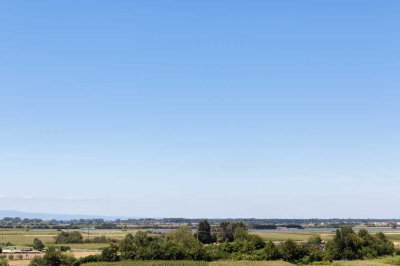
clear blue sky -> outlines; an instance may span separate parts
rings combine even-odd
[[[0,209],[57,213],[171,217],[399,217],[400,185],[400,1],[296,1],[221,1],[1,1],[0,9]]]

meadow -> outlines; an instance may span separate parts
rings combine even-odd
[[[47,245],[55,245],[55,238],[61,231],[54,230],[38,231],[22,229],[7,229],[0,231],[0,243],[12,243],[12,246],[17,248],[30,247],[32,244],[34,239],[38,238],[43,241]],[[249,232],[258,235],[264,240],[266,241],[270,240],[275,242],[279,242],[291,239],[295,241],[304,242],[308,240],[312,235],[319,234],[324,241],[329,240],[333,238],[334,233],[320,232],[311,233],[309,232],[281,232],[278,231],[274,232]],[[82,235],[84,240],[93,238],[99,236],[105,236],[114,239],[121,240],[129,233],[135,234],[137,230],[118,231],[102,230],[95,230],[97,231],[87,233],[82,231]],[[67,244],[73,249],[98,250],[109,245],[106,243],[81,243],[77,244]],[[383,227],[383,230],[389,239],[394,242],[395,245],[400,245],[400,233],[390,232],[385,232]]]
[[[122,262],[106,263],[108,262],[99,263],[95,263],[85,264],[88,266],[117,266],[115,265],[122,266],[288,266],[293,264],[281,261],[239,261],[217,261],[213,262],[195,261],[120,261]]]
[[[37,238],[44,242],[47,245],[55,245],[55,238],[61,231],[54,230],[38,231],[22,229],[13,229],[11,230],[2,230],[0,233],[0,243],[12,243],[12,246],[19,247],[28,247],[32,245],[34,239]],[[136,234],[137,230],[122,231],[97,230],[93,232],[88,233],[81,231],[84,240],[91,239],[95,237],[104,236],[119,240],[123,239],[128,233]],[[79,244],[68,244],[71,248],[76,249],[99,249],[109,245],[106,243],[81,243]]]
[[[86,264],[84,265],[91,266],[153,266],[284,266],[295,265],[290,263],[282,261],[221,261],[209,262],[187,261],[123,261],[111,263],[109,262],[94,263]],[[316,265],[339,266],[379,266],[396,265],[400,265],[400,257],[394,258],[386,258],[368,261],[339,261],[331,263],[318,264]]]

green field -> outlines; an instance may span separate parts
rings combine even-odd
[[[13,246],[24,247],[31,246],[33,242],[34,238],[38,238],[48,245],[53,245],[55,236],[61,232],[55,230],[38,232],[34,231],[19,229],[14,229],[10,230],[0,231],[0,243],[12,242]],[[286,239],[291,239],[295,241],[307,241],[312,235],[319,234],[323,240],[329,240],[333,237],[333,233],[329,233],[323,232],[319,233],[299,232],[281,232],[259,232],[253,233],[260,236],[265,241],[269,240],[278,242],[288,240]],[[120,231],[98,230],[89,233],[81,232],[85,240],[87,237],[92,238],[98,236],[104,236],[115,239],[122,239],[129,233],[135,234],[138,230]],[[106,243],[82,243],[80,244],[65,244],[73,249],[78,249],[97,250],[109,245]],[[400,234],[387,232],[386,234],[389,239],[393,241],[396,245],[400,245]]]
[[[53,245],[55,242],[55,238],[60,232],[56,230],[37,232],[38,231],[21,230],[15,229],[13,230],[4,230],[0,232],[0,243],[5,243],[9,242],[13,244],[13,246],[17,246],[22,247],[31,246],[35,238],[39,238],[41,240],[47,245]],[[124,238],[126,234],[131,233],[136,234],[137,230],[126,231],[122,232],[111,232],[107,230],[102,231],[90,232],[89,235],[85,232],[81,232],[84,240],[88,238],[93,238],[97,236],[104,236],[120,240]],[[83,249],[99,249],[109,245],[106,243],[82,243],[80,244],[64,244],[72,248]]]
[[[264,240],[279,241],[284,241],[288,239],[290,239],[296,241],[308,241],[309,238],[314,235],[315,235],[319,233],[312,233],[292,232],[255,232],[254,234],[258,235],[259,236]],[[319,234],[320,235],[323,240],[328,240],[332,238],[334,234],[325,233],[321,233],[323,234]]]
[[[282,261],[217,261],[213,262],[191,261],[124,261],[120,262],[113,262],[115,263],[105,262],[85,264],[85,265],[90,266],[156,266],[284,266],[295,265],[290,263]],[[378,259],[370,261],[366,260],[362,261],[339,261],[331,263],[319,264],[317,265],[342,266],[375,266],[400,265],[400,257],[389,257],[387,258]]]
[[[90,266],[117,266],[115,265],[122,266],[232,266],[288,266],[293,264],[281,261],[270,261],[266,262],[262,261],[224,261],[208,262],[186,261],[122,261],[124,262],[104,263],[96,263],[84,264]]]

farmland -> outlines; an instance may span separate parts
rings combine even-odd
[[[81,234],[81,243],[59,242],[64,244],[56,244],[55,237],[60,234],[60,230],[41,230],[19,229],[4,229],[0,231],[0,242],[3,246],[3,250],[7,250],[5,254],[9,256],[13,249],[18,250],[31,249],[35,238],[42,240],[46,246],[53,246],[57,247],[64,246],[71,248],[71,252],[77,259],[89,255],[100,254],[101,249],[109,246],[109,243],[105,243],[85,242],[85,240],[93,240],[97,237],[104,237],[118,241],[123,240],[127,234],[136,234],[138,229],[122,230],[111,230],[103,229],[88,231],[80,230]],[[257,261],[245,261],[239,260],[237,262],[235,257],[227,258],[222,257],[212,262],[196,261],[167,261],[172,258],[157,258],[163,261],[121,261],[112,263],[108,262],[98,262],[86,265],[98,266],[117,265],[127,266],[132,265],[174,266],[185,265],[201,266],[204,265],[239,265],[237,266],[246,265],[264,265],[268,266],[293,265],[289,263],[281,261],[266,261],[262,258]],[[249,231],[250,235],[256,235],[260,237],[262,241],[272,241],[277,245],[281,245],[288,239],[295,241],[299,246],[303,242],[307,242],[312,236],[319,235],[323,241],[329,241],[333,239],[334,233],[321,230],[320,232],[316,231],[296,230],[290,232],[286,231],[275,230],[271,231]],[[344,262],[338,261],[331,264],[319,262],[319,265],[355,266],[358,265],[400,265],[400,259],[391,257],[384,258],[380,257],[373,260]],[[22,259],[18,261],[16,255],[10,261],[10,265],[28,265],[34,255],[25,252]],[[398,245],[400,237],[399,232],[387,231],[382,228],[385,232],[388,238]],[[159,234],[149,233],[149,237],[159,236]],[[193,242],[192,235],[192,231],[188,229],[188,233]],[[65,233],[73,230],[65,230]],[[245,260],[250,258],[241,258]],[[157,237],[155,239],[162,239]]]
[[[60,232],[56,230],[40,231],[36,231],[24,229],[7,229],[0,232],[0,243],[12,243],[12,246],[21,247],[27,247],[31,246],[34,239],[38,238],[43,241],[46,245],[55,244],[55,238]],[[250,232],[259,236],[266,241],[270,240],[276,242],[284,241],[288,239],[291,239],[295,241],[307,241],[312,235],[319,234],[323,240],[329,240],[333,238],[333,233],[321,232],[303,232],[299,231],[293,232],[284,232],[276,231],[274,232]],[[116,231],[108,230],[95,230],[97,231],[87,233],[82,231],[82,233],[84,240],[100,236],[105,236],[114,239],[121,240],[129,233],[135,234],[137,230]],[[83,249],[96,250],[109,245],[106,243],[80,243],[78,244],[67,244],[73,249]],[[383,227],[383,231],[387,236],[391,240],[396,244],[400,244],[400,233],[396,232],[385,232]]]
[[[24,229],[16,229],[6,230],[8,229],[1,231],[0,238],[0,243],[12,243],[12,246],[24,247],[25,246],[30,246],[35,238],[42,240],[47,245],[51,244],[55,244],[55,237],[61,232],[56,230],[42,231],[36,231]],[[104,236],[119,240],[123,239],[128,233],[135,234],[137,230],[121,231],[97,230],[94,232],[90,232],[89,234],[82,232],[83,240],[90,239],[95,237]],[[101,243],[81,243],[77,244],[68,244],[71,248],[82,249],[98,249],[108,245],[107,244]]]
[[[206,262],[184,261],[124,261],[120,262],[108,263],[106,262],[85,264],[91,266],[152,266],[284,266],[295,265],[290,263],[282,261],[224,261]],[[382,259],[371,261],[355,261],[337,262],[322,264],[318,265],[343,266],[370,266],[399,265],[399,258],[387,259]]]
[[[292,264],[286,262],[280,261],[270,261],[266,262],[262,261],[226,261],[206,262],[184,261],[123,261],[125,262],[109,263],[96,263],[86,264],[89,266],[117,266],[115,265],[122,266],[287,266]]]

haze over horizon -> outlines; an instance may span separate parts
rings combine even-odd
[[[394,206],[400,199],[400,118],[400,73],[399,1],[240,1],[234,0],[204,1],[89,1],[84,2],[58,1],[4,1],[0,3],[0,80],[0,178],[1,182],[0,209],[47,213],[148,217],[192,217],[223,218],[228,217],[281,218],[400,218],[400,214]]]

